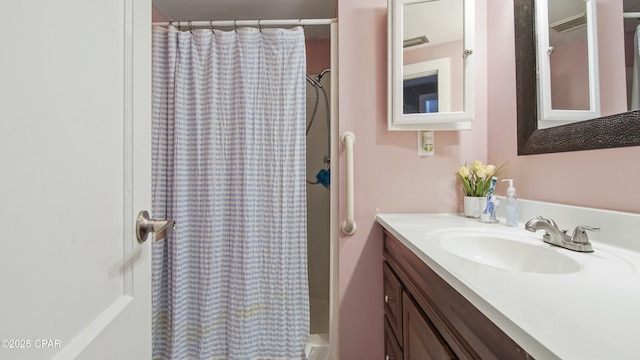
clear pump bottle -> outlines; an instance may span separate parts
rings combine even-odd
[[[506,225],[509,226],[514,227],[518,225],[518,218],[517,203],[516,190],[513,184],[514,179],[505,179],[501,181],[504,182],[509,181],[509,186],[507,190],[506,203],[505,207],[506,209]]]

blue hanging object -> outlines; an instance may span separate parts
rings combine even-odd
[[[320,184],[322,184],[325,188],[329,189],[330,187],[330,169],[322,169],[317,173],[316,177],[316,181]]]

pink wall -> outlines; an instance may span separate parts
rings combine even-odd
[[[331,44],[329,39],[306,39],[307,74],[317,74],[330,67],[331,61]]]
[[[459,55],[464,49],[464,42],[460,40],[422,48],[407,50],[404,53],[403,59],[405,65],[410,64],[443,58],[450,58],[451,100],[451,111],[463,111],[464,102],[463,89],[464,74],[463,71],[463,57]]]
[[[582,41],[565,46],[556,48],[551,56],[550,67],[552,102],[552,109],[565,110],[588,110],[590,105],[589,94],[589,63],[587,54],[588,46],[586,41]]]
[[[477,49],[472,56],[477,56],[478,72],[476,99],[477,118],[471,131],[457,132],[437,132],[435,136],[435,157],[418,157],[416,132],[391,132],[387,130],[387,0],[344,0],[338,2],[339,40],[339,132],[353,131],[356,136],[354,147],[355,179],[355,212],[358,231],[354,236],[346,237],[340,233],[339,248],[339,353],[342,360],[383,359],[382,231],[375,223],[375,213],[406,212],[455,212],[460,210],[461,194],[456,185],[454,172],[466,161],[486,160],[487,153],[486,60],[486,23],[485,0],[475,1],[479,17],[477,29]],[[345,205],[341,195],[339,221],[344,221]],[[344,177],[341,173],[338,185],[340,194],[344,194]],[[340,164],[344,164],[344,149],[340,146]]]
[[[495,163],[509,162],[505,176],[515,177],[518,194],[521,198],[640,213],[640,201],[635,180],[640,176],[640,168],[637,164],[640,154],[640,147],[635,147],[525,156],[517,156],[516,127],[516,115],[513,7],[513,2],[489,2],[488,15],[489,57],[488,61],[489,87],[489,100],[488,115],[491,120],[488,125],[489,133],[489,160]],[[598,1],[598,20],[605,23],[606,19],[614,18],[621,13],[621,2],[614,0]],[[600,27],[599,48],[607,54],[613,54],[623,48],[622,36],[616,37],[605,34]],[[600,57],[601,66],[618,66],[624,69],[624,60],[611,56]],[[614,95],[605,91],[603,97],[611,96],[625,99],[624,95],[614,91]],[[601,77],[601,82],[617,81],[614,75]],[[613,31],[622,29],[622,25],[605,27]],[[498,187],[498,194],[504,194],[506,189]],[[613,61],[612,65],[605,65],[607,60]],[[624,85],[624,80],[620,80],[618,84]]]

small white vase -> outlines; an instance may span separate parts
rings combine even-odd
[[[464,196],[464,216],[471,218],[480,218],[480,216],[485,209],[487,204],[486,197],[482,197]]]

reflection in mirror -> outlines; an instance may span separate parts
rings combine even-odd
[[[463,111],[463,60],[464,44],[463,5],[462,0],[442,0],[440,1],[425,1],[405,4],[403,22],[403,110],[404,114],[417,113]]]
[[[586,2],[582,0],[549,0],[548,19],[549,24],[548,39],[549,44],[548,53],[550,60],[551,86],[551,108],[559,110],[589,110],[589,60],[586,7]]]
[[[426,113],[451,112],[451,87],[452,83],[451,79],[450,62],[450,58],[443,58],[435,60],[425,61],[403,66],[403,114],[418,113]],[[457,94],[460,99],[463,94]]]
[[[514,0],[517,107],[517,133],[518,155],[525,155],[610,148],[633,146],[640,146],[640,110],[620,113],[619,99],[624,103],[621,108],[626,109],[626,99],[624,85],[624,74],[620,80],[618,73],[624,73],[624,69],[619,69],[614,66],[600,66],[602,112],[606,116],[586,121],[582,121],[552,128],[540,129],[538,125],[536,57],[534,27],[534,0]],[[612,50],[619,43],[622,50],[622,36],[617,32],[621,31],[622,12],[620,0],[599,0],[599,32],[605,29],[611,38],[599,33],[601,54],[599,62],[603,65],[607,60],[619,58],[613,51],[602,51],[608,44]],[[613,61],[614,65],[619,63],[621,68],[623,61]],[[603,76],[603,68],[611,72]],[[609,82],[609,87],[604,87],[605,80]],[[603,2],[607,6],[600,7]],[[608,96],[608,101],[603,100]],[[615,101],[614,105],[608,104]],[[619,40],[613,36],[619,36]]]
[[[576,121],[600,117],[599,71],[598,67],[597,42],[596,0],[536,0],[536,26],[538,81],[538,91],[540,122],[538,127],[542,128],[560,125]]]

